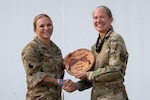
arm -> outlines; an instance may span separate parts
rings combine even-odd
[[[57,85],[59,84],[57,79],[53,78],[47,77],[47,74],[41,70],[42,65],[40,61],[40,55],[38,51],[36,50],[36,46],[32,45],[28,46],[22,51],[22,59],[26,73],[27,81],[28,86],[30,87],[34,87],[38,84],[47,85]]]
[[[83,80],[76,82],[71,81],[73,80],[67,79],[69,80],[65,80],[65,81],[62,88],[68,92],[72,92],[76,90],[82,91],[91,87],[92,86],[92,82],[91,84],[88,80]]]
[[[125,74],[126,67],[128,58],[128,54],[126,49],[124,41],[120,35],[117,35],[117,36],[111,39],[109,44],[110,48],[110,49],[108,53],[109,57],[108,55],[108,64],[105,64],[101,67],[94,71],[89,72],[88,75],[88,79],[90,80],[94,80],[104,82],[114,81],[119,79],[123,79],[123,78]]]

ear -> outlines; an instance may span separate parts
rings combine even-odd
[[[33,29],[35,36],[37,36],[36,29]]]
[[[34,29],[33,30],[36,34],[36,29]]]
[[[113,22],[113,18],[110,18],[110,22],[112,23]]]

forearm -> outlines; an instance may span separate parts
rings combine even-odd
[[[91,87],[92,87],[92,83],[90,81],[86,80],[80,80],[82,81],[78,81],[76,84],[78,90],[81,91],[82,91]]]
[[[106,60],[106,63],[104,62],[105,63],[99,66],[99,65],[96,66],[97,70],[96,70],[89,72],[88,76],[88,80],[103,81],[114,81],[124,77],[127,64],[128,56],[127,52],[126,51],[123,46],[118,45],[116,49],[114,51],[113,49],[108,52],[109,53],[108,60]],[[105,62],[105,59],[104,60]]]
[[[39,84],[45,85],[49,85],[53,86],[58,85],[58,79],[54,78],[52,78],[45,76],[47,77],[44,77],[44,78]]]
[[[113,65],[115,66],[110,67],[112,66],[106,66],[103,68],[99,68],[96,70],[88,72],[87,79],[91,81],[95,81],[106,82],[113,81],[121,79],[123,79],[125,74],[125,70],[123,66],[121,65],[116,66],[118,65]]]
[[[89,80],[93,80],[103,82],[108,82],[118,80],[123,78],[123,74],[121,72],[117,71],[114,71],[110,72],[104,73],[100,75],[96,75],[92,72],[90,72],[88,78]]]
[[[52,86],[56,86],[57,85],[62,86],[63,84],[63,79],[59,79],[48,77],[47,76],[45,77],[44,78],[39,84]]]

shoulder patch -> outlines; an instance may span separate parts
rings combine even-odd
[[[124,61],[125,63],[126,57],[124,53],[121,53],[120,55],[120,59],[123,63]]]

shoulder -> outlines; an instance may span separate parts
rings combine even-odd
[[[51,39],[51,45],[54,47],[58,47],[56,43],[54,43]]]
[[[126,52],[127,52],[127,50],[125,42],[122,36],[119,34],[115,32],[111,32],[113,33],[111,34],[109,39],[110,47],[112,48],[116,47],[120,47],[120,50],[122,50]]]
[[[118,39],[123,37],[119,34],[115,32],[112,32],[110,36],[112,37],[110,38]]]
[[[60,51],[62,50],[56,45],[58,44],[55,43],[51,40],[52,49],[53,48],[57,50],[61,50]]]
[[[38,43],[34,40],[30,41],[22,50],[22,53],[29,52],[27,53],[31,52],[31,53],[35,51],[38,47]]]
[[[124,41],[123,37],[119,34],[115,32],[112,32],[110,36],[110,41],[117,41],[123,43],[124,43]]]

